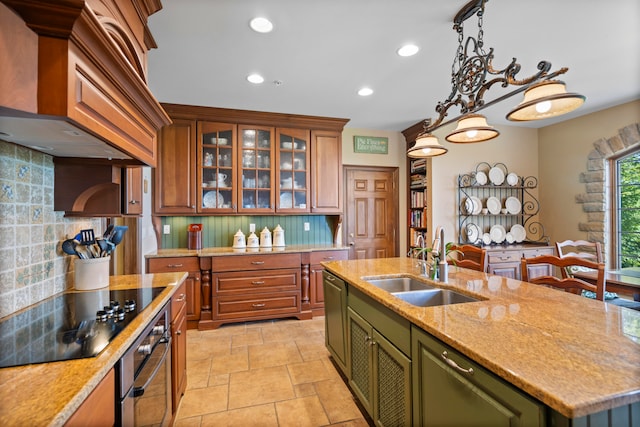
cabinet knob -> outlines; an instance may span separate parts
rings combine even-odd
[[[133,204],[135,204],[140,203],[136,200],[132,200],[128,203]]]

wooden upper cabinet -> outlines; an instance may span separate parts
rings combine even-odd
[[[158,168],[155,173],[155,215],[192,214],[202,215],[221,214],[322,213],[342,213],[342,186],[341,131],[348,120],[342,119],[249,111],[171,104],[161,104],[175,123],[160,131]]]
[[[196,196],[195,192],[196,184],[196,121],[175,119],[173,124],[164,127],[160,133],[158,149],[158,166],[154,169],[153,186],[154,214],[196,214]]]
[[[237,168],[236,141],[237,128],[235,124],[226,123],[199,121],[198,124],[196,156],[195,168],[197,172],[196,183],[197,191],[197,211],[203,213],[234,213],[237,206],[237,198],[236,194],[237,182],[233,172]]]
[[[277,128],[276,133],[276,150],[277,154],[276,165],[277,170],[275,183],[276,193],[276,211],[283,213],[297,213],[310,212],[311,197],[310,192],[310,175],[309,171],[311,146],[310,141],[310,131],[306,129],[299,129]]]
[[[143,182],[142,167],[128,167],[123,169],[123,181],[124,179],[123,188],[123,214],[137,216],[142,215],[143,207],[142,203],[143,191]]]
[[[342,154],[341,132],[333,131],[311,131],[311,140],[312,180],[311,184],[312,192],[312,200],[311,213],[342,213],[343,207],[343,187],[341,154]]]

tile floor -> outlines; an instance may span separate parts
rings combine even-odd
[[[289,319],[225,325],[216,330],[205,331],[189,330],[187,341],[187,390],[182,399],[175,422],[175,427],[236,426],[280,426],[336,426],[363,427],[369,425],[356,404],[354,398],[331,361],[324,344],[324,317],[316,317],[311,320],[301,320]]]

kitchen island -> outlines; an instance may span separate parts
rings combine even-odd
[[[48,363],[33,364],[0,369],[0,426],[60,426],[65,424],[90,394],[101,382],[154,317],[172,297],[178,286],[184,282],[187,273],[181,272],[140,275],[111,276],[109,290],[152,288],[166,288],[142,311],[95,357]]]
[[[533,402],[541,402],[542,419],[586,420],[582,417],[594,415],[607,417],[607,410],[623,408],[629,419],[621,425],[638,425],[640,408],[640,312],[619,307],[526,282],[450,266],[448,283],[435,282],[421,276],[415,260],[407,258],[380,259],[324,262],[325,270],[346,283],[349,311],[353,305],[357,315],[368,312],[355,306],[367,301],[376,306],[372,313],[389,312],[386,318],[411,324],[410,349],[401,347],[406,344],[397,339],[398,326],[386,337],[398,340],[396,346],[406,355],[415,356],[415,335],[419,333],[437,340],[488,371],[500,380],[520,391]],[[370,279],[390,276],[414,277],[441,288],[449,289],[476,298],[476,302],[428,307],[414,306],[369,283]],[[332,309],[327,296],[327,324]],[[418,376],[414,358],[413,375],[414,382]],[[332,332],[328,326],[327,334],[331,337]],[[610,419],[609,425],[619,425]],[[414,398],[417,393],[414,385]]]

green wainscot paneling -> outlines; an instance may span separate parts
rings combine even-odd
[[[232,247],[234,235],[240,228],[247,238],[250,233],[248,225],[252,223],[256,225],[256,235],[260,236],[260,232],[265,226],[272,231],[279,224],[285,231],[285,244],[290,245],[321,244],[331,244],[333,240],[333,223],[335,217],[318,215],[293,215],[289,216],[198,216],[162,217],[162,226],[169,225],[171,233],[162,235],[162,248],[186,248],[188,239],[188,224],[197,223],[203,225],[202,240],[202,248],[213,247]],[[304,222],[310,223],[310,231],[304,231]]]

